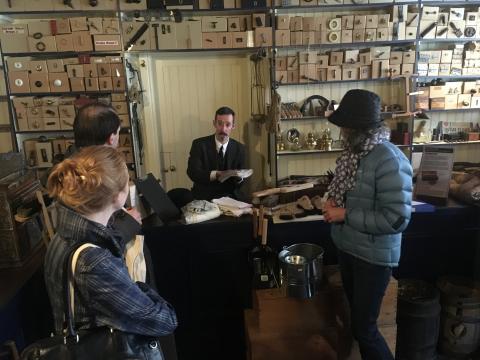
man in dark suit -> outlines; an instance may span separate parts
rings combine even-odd
[[[195,199],[208,200],[224,196],[228,196],[236,199],[243,200],[244,198],[240,188],[242,184],[242,180],[236,177],[231,177],[222,183],[218,179],[228,170],[237,170],[245,168],[245,146],[230,137],[230,133],[235,127],[235,114],[233,110],[227,107],[221,107],[216,111],[213,123],[215,130],[215,134],[200,138],[195,139],[192,143],[188,163],[187,174],[194,183],[193,185],[192,192]]]

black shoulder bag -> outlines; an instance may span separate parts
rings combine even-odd
[[[103,360],[107,359],[122,360],[164,360],[158,340],[150,337],[127,333],[106,327],[100,327],[76,331],[74,323],[72,307],[73,299],[70,294],[70,286],[73,286],[74,276],[71,265],[73,256],[82,244],[73,249],[66,258],[64,266],[63,297],[64,295],[66,329],[64,331],[65,335],[59,335],[40,340],[30,345],[22,352],[21,359],[26,360]]]

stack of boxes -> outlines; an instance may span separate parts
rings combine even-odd
[[[122,50],[121,46],[119,26],[119,22],[117,18],[98,18],[75,17],[68,19],[44,20],[33,20],[23,24],[5,25],[1,26],[0,38],[4,54],[13,53],[17,54],[31,52],[45,53],[58,52],[79,52],[102,51],[118,51]]]
[[[276,58],[276,81],[283,84],[294,83],[304,83],[326,81],[357,80],[385,78],[391,76],[405,75],[412,74],[414,69],[415,55],[415,50],[394,50],[389,46],[376,47],[364,49],[344,50],[338,50],[327,53],[319,53],[315,51],[300,52],[292,56],[280,56]]]
[[[353,15],[337,15],[333,13],[326,13],[316,16],[300,16],[280,15],[276,17],[276,25],[275,37],[277,46],[347,43],[357,43],[377,41],[408,40],[415,40],[419,15],[414,7],[410,13],[407,6],[393,7],[392,14],[376,14],[360,13]]]
[[[480,43],[470,43],[464,46],[463,44],[455,45],[453,49],[447,49],[423,51],[419,51],[418,68],[418,76],[447,76],[480,75]]]
[[[125,47],[131,50],[157,50],[180,49],[223,49],[272,46],[272,28],[268,26],[268,18],[265,13],[256,13],[251,15],[225,16],[208,16],[188,18],[178,23],[171,21],[154,21],[147,24],[143,21],[127,22],[122,23],[123,28]],[[144,24],[149,25],[143,34],[132,44],[132,39]]]
[[[124,92],[126,88],[125,70],[123,64],[122,57],[114,56],[106,57],[82,57],[44,60],[36,60],[31,57],[11,57],[7,58],[7,66],[10,89],[11,94],[40,93],[63,93],[72,91],[75,92],[94,92],[98,91],[109,92]]]
[[[446,82],[441,84],[418,86],[418,91],[424,92],[416,97],[415,109],[420,109],[443,110],[473,108],[480,108],[480,81],[476,80],[477,81],[463,81]]]
[[[462,38],[468,39],[478,37],[479,14],[478,7],[465,8],[461,7],[441,8],[437,6],[423,6],[422,19],[419,28],[419,37],[423,39],[440,39],[449,38],[453,39]]]

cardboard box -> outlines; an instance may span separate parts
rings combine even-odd
[[[69,79],[70,83],[71,91],[76,92],[80,92],[85,91],[85,85],[84,78],[71,78]]]
[[[287,71],[285,70],[276,70],[275,75],[275,79],[278,83],[282,84],[287,83],[288,80],[287,75]]]
[[[235,48],[246,48],[247,46],[247,33],[245,32],[234,32],[236,33],[232,33],[232,47]]]
[[[72,33],[88,31],[89,30],[87,21],[86,17],[73,17],[71,18],[70,19],[70,28],[72,32]]]
[[[151,38],[152,38],[151,33],[152,28],[149,26],[145,32],[133,43],[131,41],[133,37],[137,34],[140,29],[145,23],[141,22],[130,21],[122,24],[123,30],[123,34],[124,48],[128,47],[129,50],[148,50],[152,49]],[[95,37],[99,34],[95,34],[94,37],[94,45],[97,50],[97,41],[105,41],[105,39]],[[106,44],[98,43],[102,46],[106,46]]]
[[[123,77],[114,77],[116,78],[112,78],[113,91],[120,92],[125,91],[126,89],[126,79]]]
[[[2,50],[4,54],[11,53],[20,53],[29,51],[29,44],[27,38],[28,30],[26,24],[17,24],[13,25],[2,25],[0,28],[0,39],[2,46]]]
[[[288,83],[299,83],[299,70],[289,70],[287,71]]]
[[[256,28],[254,31],[255,43],[255,47],[268,46],[272,46],[272,28],[270,27],[263,27],[261,28]]]
[[[126,114],[121,114],[123,115],[118,115],[120,119],[120,123],[122,128],[126,128],[130,127],[130,123],[129,116]]]
[[[77,52],[84,52],[93,51],[93,48],[92,37],[88,31],[80,31],[76,32],[73,32],[72,37],[73,35],[73,39],[74,49]]]
[[[257,14],[252,14],[252,28],[254,29],[260,27],[264,27],[267,25],[266,22],[266,18],[264,13],[255,13]]]
[[[276,30],[275,33],[275,42],[277,46],[289,46],[290,44],[290,30]]]
[[[459,94],[458,97],[457,104],[457,108],[470,108],[471,106],[471,97],[473,97],[469,94]]]
[[[213,48],[218,48],[218,37],[217,33],[215,33],[209,32],[211,33],[202,33],[202,47],[205,48],[210,48],[215,49]]]
[[[112,102],[111,104],[112,108],[116,111],[117,114],[128,114],[128,107],[126,102]]]
[[[366,28],[373,29],[377,29],[378,25],[378,15],[374,14],[370,14],[372,15],[366,15]]]
[[[151,37],[151,45],[152,49],[173,49],[177,48],[176,35],[176,25],[174,22],[166,21],[160,22],[151,22],[150,24],[152,29],[150,33]],[[157,34],[158,44],[156,42],[155,34]]]
[[[68,118],[74,118],[76,114],[75,111],[75,107],[72,105],[59,105],[59,117]]]
[[[352,35],[354,44],[355,43],[360,42],[364,42],[365,34],[365,30],[363,29],[354,29]]]
[[[30,69],[30,62],[29,58],[23,57],[10,57],[5,59],[6,61],[8,72],[29,71]]]
[[[47,69],[49,73],[64,72],[65,70],[62,59],[50,59],[46,61],[47,63]]]
[[[49,80],[48,75],[47,73],[33,73],[29,75],[30,89],[31,93],[37,93],[50,92]]]
[[[343,16],[342,17],[342,22],[341,20],[342,26],[342,30],[353,30],[354,28],[354,15],[345,15]]]
[[[343,65],[342,68],[342,80],[356,80],[360,79],[360,66],[350,65]]]
[[[56,52],[57,50],[55,38],[55,36],[45,36],[40,39],[36,39],[32,37],[28,37],[28,41],[29,49],[30,52],[40,52],[38,53],[47,52]]]
[[[316,33],[313,31],[303,31],[302,34],[302,44],[305,45],[311,45],[315,44],[316,40]],[[340,39],[339,40],[340,42]]]
[[[314,64],[300,64],[299,73],[299,82],[302,83],[314,82],[318,80],[317,78],[317,74],[316,65]]]
[[[293,31],[303,31],[303,17],[301,16],[292,16],[294,17],[290,17],[290,30]]]
[[[354,15],[354,29],[365,29],[366,27],[366,15]],[[377,20],[378,22],[378,19]]]
[[[327,70],[327,81],[338,81],[342,79],[342,73],[341,66],[329,66]]]
[[[290,30],[290,16],[288,15],[279,15],[277,16],[276,17],[276,29],[279,30]]]
[[[50,73],[49,76],[49,83],[50,91],[53,92],[66,92],[70,91],[70,87],[69,83],[68,74],[64,72],[62,73]]]
[[[341,42],[344,43],[352,43],[353,41],[353,31],[351,30],[342,30],[341,33]]]
[[[442,98],[445,96],[446,92],[446,86],[444,85],[439,85],[435,86],[430,86],[429,89],[429,97],[432,98]]]
[[[372,67],[369,65],[362,65],[364,66],[360,66],[360,70],[359,77],[361,79],[370,79],[372,76]]]
[[[402,64],[401,67],[401,74],[404,75],[412,75],[414,72],[414,64]]]
[[[227,19],[227,23],[228,31],[231,32],[236,32],[240,31],[240,18],[238,17],[228,17]]]
[[[301,31],[291,31],[290,34],[290,44],[293,45],[302,45],[303,43],[303,32]]]
[[[202,22],[199,20],[189,20],[187,21],[182,21],[181,23],[177,23],[176,26],[177,48],[180,49],[202,49],[202,34],[201,30],[202,26]]]
[[[327,81],[327,73],[328,67],[322,67],[318,65],[316,65],[317,76],[316,77],[319,81],[323,82]]]
[[[49,131],[61,130],[60,129],[60,119],[58,118],[44,118],[43,121],[44,126],[44,130]]]
[[[206,32],[227,32],[228,30],[228,26],[227,19],[226,17],[214,16],[203,16],[201,19],[201,31],[205,33]]]
[[[87,77],[86,79],[85,77],[85,90],[88,91],[99,91],[99,85],[98,78],[91,78]]]
[[[338,65],[342,65],[344,61],[344,52],[342,51],[331,51],[329,55],[329,65],[332,66]]]
[[[456,109],[458,105],[458,95],[454,94],[450,95],[445,95],[445,109]]]
[[[105,77],[101,77],[101,75],[98,79],[99,83],[99,87],[100,91],[109,91],[113,90],[113,82],[111,77],[109,76]]]
[[[329,64],[329,55],[325,55],[321,54],[323,55],[317,55],[317,62],[319,67],[322,68],[327,68]]]

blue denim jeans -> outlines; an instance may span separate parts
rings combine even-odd
[[[361,355],[363,360],[393,360],[394,358],[383,337],[378,331],[377,320],[384,293],[389,282],[392,270],[387,266],[374,265],[339,250],[339,261],[344,289],[350,306],[351,316],[351,327],[354,338],[358,341]]]

